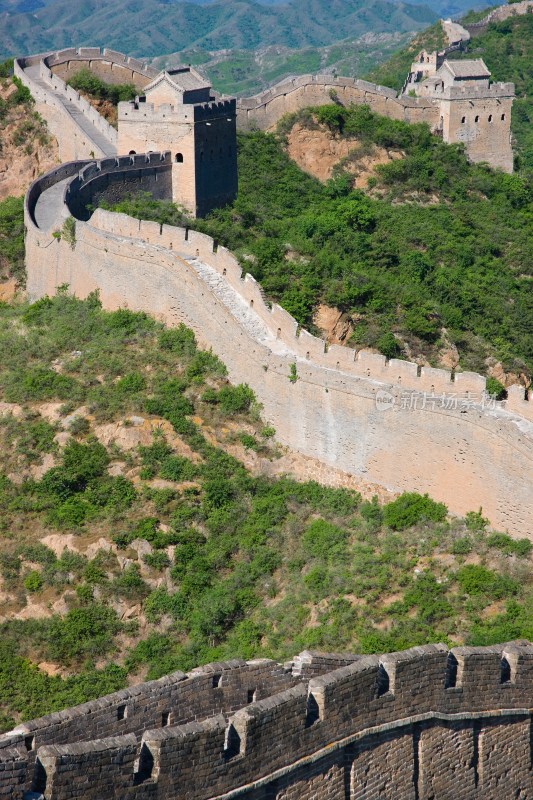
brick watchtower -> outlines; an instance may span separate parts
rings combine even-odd
[[[470,60],[446,60],[437,53],[429,54],[423,51],[413,64],[404,88],[404,94],[411,94],[423,98],[430,98],[438,103],[440,110],[440,122],[436,129],[447,143],[463,143],[469,159],[474,162],[486,162],[491,166],[509,173],[513,171],[513,157],[510,126],[512,105],[515,94],[513,83],[491,83],[489,70],[482,59]]]
[[[219,99],[214,96],[210,84],[192,68],[184,67],[162,72],[144,88],[144,95],[130,102],[120,102],[118,110],[118,137],[117,150],[120,155],[170,150],[173,158],[172,199],[196,216],[203,216],[213,209],[231,202],[235,197],[237,189],[236,130],[236,99]]]

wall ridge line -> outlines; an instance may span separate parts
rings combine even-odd
[[[404,728],[427,721],[441,721],[445,722],[468,721],[511,717],[524,718],[532,718],[533,709],[496,709],[482,712],[462,712],[455,714],[449,714],[441,712],[427,712],[407,718],[369,728],[334,742],[310,755],[306,756],[287,766],[279,769],[248,784],[241,786],[226,793],[209,797],[208,800],[233,800],[238,797],[244,792],[264,786],[286,775],[303,766],[314,763],[326,755],[345,747],[369,736],[376,735],[400,728]]]

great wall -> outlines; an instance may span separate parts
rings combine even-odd
[[[439,644],[378,656],[302,653],[284,666],[268,660],[236,661],[206,665],[187,674],[179,672],[22,725],[0,737],[0,796],[33,800],[288,800],[446,800],[460,796],[462,800],[530,799],[533,791],[532,764],[533,646],[525,641],[484,648],[460,647],[450,650]]]
[[[125,307],[148,311],[172,326],[182,321],[193,329],[200,343],[211,348],[226,364],[231,382],[248,382],[263,406],[265,418],[275,427],[279,441],[319,462],[394,492],[417,490],[446,503],[453,513],[462,514],[481,506],[493,525],[514,535],[528,535],[533,514],[533,403],[523,386],[511,386],[506,401],[495,402],[485,396],[486,378],[476,374],[435,369],[367,352],[330,345],[299,328],[297,322],[279,306],[266,304],[260,285],[243,273],[235,257],[208,237],[197,232],[138,220],[99,209],[91,215],[85,210],[103,198],[113,202],[136,189],[151,190],[156,197],[168,197],[177,165],[169,152],[85,160],[96,145],[93,129],[74,136],[62,119],[69,116],[70,90],[56,75],[50,105],[52,118],[65,132],[60,141],[73,146],[78,158],[50,172],[32,184],[25,200],[27,291],[31,299],[54,293],[64,283],[80,298],[97,289],[105,308]],[[141,64],[105,51],[79,49],[39,59],[18,59],[15,69],[39,99],[38,110],[47,114],[49,89],[45,79],[50,63],[67,73],[74,63],[98,63],[99,74],[121,76],[143,69]],[[303,79],[306,104],[321,102],[330,85],[315,81],[311,88]],[[69,215],[77,219],[74,245],[56,235]],[[386,104],[391,99],[385,90],[376,95]],[[145,86],[154,76],[145,72]],[[79,125],[76,116],[69,123]]]
[[[25,199],[27,287],[31,300],[53,293],[63,284],[81,298],[98,289],[104,307],[148,311],[171,326],[183,322],[226,363],[230,380],[251,385],[280,441],[325,465],[399,492],[406,490],[426,491],[458,514],[481,507],[494,526],[528,536],[533,515],[533,401],[524,388],[512,386],[504,402],[487,397],[485,377],[470,372],[448,372],[324,343],[304,330],[280,306],[267,304],[261,288],[228,250],[197,231],[141,221],[93,207],[102,199],[113,201],[140,188],[159,198],[174,196],[177,182],[191,181],[176,154],[166,151],[117,155],[118,135],[64,80],[84,64],[112,83],[133,80],[143,90],[157,76],[144,64],[108,50],[83,48],[16,60],[15,71],[36,98],[36,106],[59,141],[63,164],[32,183]],[[184,674],[179,672],[22,725],[0,737],[0,797],[38,800],[314,800],[499,800],[503,797],[527,800],[533,796],[533,645],[522,641],[484,648],[431,645],[379,656],[302,653],[284,666],[265,659],[211,664]],[[283,113],[326,102],[366,103],[379,113],[410,121],[428,121],[438,128],[438,107],[430,98],[402,96],[363,81],[306,76],[285,82],[253,99],[239,101],[235,110],[238,126],[271,128]],[[65,219],[75,218],[75,236],[61,236]],[[505,144],[494,156],[510,166]],[[211,119],[207,103],[201,124]],[[512,90],[501,89],[510,102]]]

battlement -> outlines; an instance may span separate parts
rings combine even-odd
[[[34,205],[54,180],[50,173],[33,184],[26,199],[28,291],[31,298],[53,293],[64,282],[81,297],[98,288],[105,308],[127,307],[148,311],[170,325],[183,322],[192,328],[201,344],[212,348],[227,365],[231,382],[250,384],[264,408],[265,417],[276,428],[278,440],[326,465],[316,478],[328,480],[328,465],[395,491],[425,491],[447,504],[452,512],[462,514],[480,506],[494,526],[520,536],[529,533],[533,499],[530,477],[533,428],[532,392],[516,386],[501,403],[486,396],[486,378],[474,373],[435,369],[361,350],[331,345],[301,329],[295,319],[277,304],[268,305],[258,282],[244,273],[234,255],[207,236],[196,231],[148,222],[99,209],[89,218],[88,205],[98,205],[98,199],[117,200],[133,190],[148,190],[168,197],[171,167],[168,155],[153,154],[87,163],[67,183],[68,207],[78,218],[75,249],[35,226]],[[60,227],[67,207],[59,203],[57,211]]]
[[[515,94],[515,87],[513,83],[492,83],[488,87],[472,85],[452,86],[435,89],[435,95],[443,99],[456,100],[477,100],[507,98],[514,98]]]
[[[443,644],[429,645],[380,656],[312,655],[320,666],[345,664],[304,681],[294,675],[299,656],[285,668],[270,661],[214,663],[186,675],[179,673],[55,715],[57,731],[39,721],[29,722],[0,739],[0,797],[9,782],[24,773],[24,786],[43,793],[47,800],[98,800],[105,784],[107,796],[159,799],[200,800],[227,796],[249,798],[250,787],[277,795],[280,778],[299,787],[297,797],[323,797],[344,800],[344,793],[323,794],[312,779],[315,765],[347,761],[355,778],[368,774],[368,752],[385,742],[394,750],[403,740],[451,739],[452,757],[448,773],[440,762],[432,765],[422,749],[418,769],[424,765],[424,781],[434,772],[452,793],[464,778],[457,772],[467,741],[454,750],[453,731],[463,731],[479,744],[473,760],[485,763],[476,782],[474,774],[469,775],[474,791],[461,796],[496,799],[508,775],[527,794],[531,787],[529,736],[533,695],[533,646],[526,641],[483,648],[461,647],[448,650]],[[502,776],[497,759],[488,756],[487,741],[495,736],[502,742],[515,739]],[[411,769],[411,780],[419,781],[412,754],[396,772],[396,783],[378,797],[398,798],[403,768]],[[135,706],[145,713],[144,730],[131,728]],[[93,716],[111,711],[113,720],[106,728]],[[187,687],[190,692],[169,696],[169,687]],[[261,695],[256,687],[259,674],[264,681]],[[384,770],[378,759],[369,771]],[[301,654],[309,664],[310,653]],[[73,738],[72,719],[77,720]]]
[[[176,120],[182,122],[198,122],[211,120],[230,115],[232,122],[236,112],[236,99],[230,99],[226,100],[215,100],[209,103],[193,104],[183,104],[183,105],[167,103],[156,105],[152,103],[131,101],[118,103],[119,122],[152,121],[166,123]]]
[[[518,406],[533,420],[533,409],[525,390],[517,386],[510,405],[505,401],[490,401],[486,393],[486,378],[474,372],[452,372],[448,370],[423,367],[401,359],[388,359],[384,356],[364,349],[357,351],[343,346],[331,345],[300,327],[296,320],[278,304],[267,305],[262,288],[250,274],[243,274],[241,266],[232,253],[222,246],[218,246],[211,237],[196,231],[132,219],[127,215],[97,210],[91,217],[91,226],[120,237],[135,238],[200,260],[210,265],[240,296],[253,315],[257,315],[267,328],[269,336],[268,341],[274,352],[283,346],[305,368],[306,363],[318,364],[330,370],[383,384],[388,388],[396,387],[396,391],[411,392],[420,396],[418,402],[437,404],[441,401],[440,395],[454,395],[448,411],[466,401],[470,407],[487,408],[491,412]],[[330,377],[330,386],[335,381],[333,373]],[[414,396],[410,402],[417,403]]]
[[[82,62],[105,61],[111,65],[124,66],[144,77],[151,78],[155,77],[159,73],[155,69],[146,63],[138,59],[126,55],[122,53],[108,48],[80,47],[78,48],[68,48],[47,54],[43,59],[46,66],[52,68],[66,63],[77,62]]]

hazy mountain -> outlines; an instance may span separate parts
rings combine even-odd
[[[46,0],[0,0],[0,54],[7,55],[30,53],[76,45],[105,45],[135,55],[154,56],[196,47],[211,51],[235,48],[249,50],[271,45],[293,48],[322,47],[347,38],[356,38],[368,32],[395,33],[418,30],[435,20],[436,14],[426,6],[386,0],[291,0],[282,4],[275,2],[261,3],[250,0],[220,0],[214,3],[194,2],[172,2],[167,0]]]

